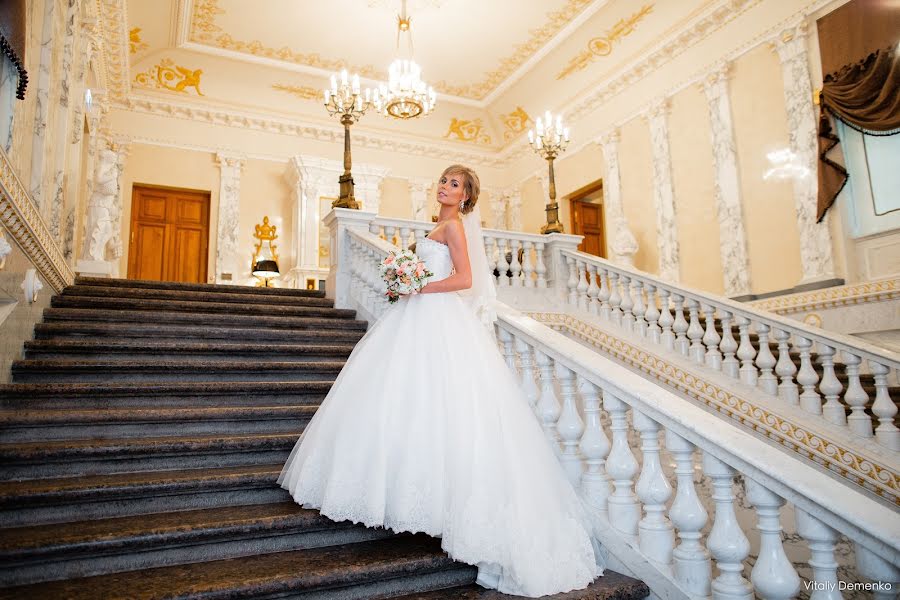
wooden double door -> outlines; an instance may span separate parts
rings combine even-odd
[[[204,283],[207,277],[210,194],[206,192],[134,185],[133,186],[128,277],[132,279]]]

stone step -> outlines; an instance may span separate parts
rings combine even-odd
[[[603,577],[597,579],[584,589],[540,597],[544,600],[642,600],[650,596],[650,589],[646,584],[638,580],[610,570],[606,570]],[[509,596],[495,590],[484,588],[476,584],[458,586],[422,593],[405,594],[401,596],[394,596],[392,600],[511,600],[518,597]]]
[[[102,310],[52,307],[44,310],[43,317],[45,321],[94,321],[116,323],[158,323],[170,325],[177,325],[272,329],[303,330],[313,329],[322,330],[330,329],[345,330],[366,330],[367,322],[346,318],[335,318],[233,314],[198,313],[171,311],[123,310]]]
[[[239,294],[244,294],[254,296],[272,296],[306,298],[325,298],[325,291],[267,287],[256,287],[231,285],[170,282],[128,279],[113,279],[78,276],[75,280],[75,286],[89,286],[105,288],[136,288],[152,290],[166,290],[212,292]]]
[[[350,329],[330,329],[318,330],[310,328],[297,328],[280,329],[256,327],[241,328],[234,326],[195,326],[179,323],[174,324],[152,323],[120,323],[96,321],[76,321],[62,320],[45,323],[38,323],[35,327],[35,339],[47,339],[65,336],[72,336],[96,338],[151,338],[179,340],[223,340],[249,342],[255,340],[260,340],[272,343],[280,342],[316,344],[314,343],[355,344],[365,333],[365,327]]]
[[[353,543],[393,536],[389,530],[368,528],[346,521],[338,523],[320,515],[316,510],[304,509],[293,502],[204,509],[3,529],[0,539],[0,586],[9,586],[224,559],[255,554],[263,554]]]
[[[182,360],[25,360],[13,361],[11,369],[13,383],[44,382],[130,382],[134,383],[180,381],[301,381],[333,379],[343,367],[344,361],[295,361],[261,362],[186,359]]]
[[[182,356],[193,359],[267,361],[312,361],[345,360],[353,350],[354,344],[329,344],[322,340],[315,344],[287,343],[268,343],[262,340],[254,342],[195,341],[188,338],[180,340],[154,340],[123,338],[77,339],[58,337],[26,341],[24,347],[27,358],[37,360],[81,357],[96,360],[108,360],[126,357],[137,359],[141,357],[153,358]]]
[[[185,312],[195,314],[235,314],[274,317],[306,317],[340,319],[353,319],[356,315],[355,310],[315,306],[263,305],[252,302],[241,303],[217,302],[206,302],[133,298],[98,297],[58,295],[51,300],[51,306],[55,308],[70,308],[115,311],[142,311]]]
[[[281,461],[248,465],[192,469],[76,476],[9,481],[0,484],[0,522],[5,527],[12,527],[178,511],[217,507],[289,501],[290,495],[275,484],[283,465]]]
[[[75,409],[176,407],[275,406],[318,405],[330,389],[333,382],[328,379],[292,382],[146,382],[140,385],[109,383],[34,383],[0,384],[0,407],[13,407],[21,409]]]
[[[474,583],[476,567],[455,562],[440,550],[440,540],[420,534],[395,536],[387,539],[250,556],[185,565],[180,565],[83,578],[79,578],[0,589],[0,599],[18,598],[117,599],[177,598],[187,600],[219,598],[329,598],[351,600],[385,598],[413,592],[423,592]]]
[[[65,297],[141,298],[143,299],[191,301],[200,303],[209,302],[234,303],[242,304],[250,302],[259,305],[277,305],[333,307],[333,300],[317,296],[306,296],[253,294],[216,291],[202,291],[191,289],[184,290],[164,289],[151,289],[135,287],[112,287],[85,285],[73,285],[65,288],[61,295]]]
[[[212,435],[226,431],[230,434],[243,435],[258,433],[287,433],[302,430],[319,408],[314,405],[288,406],[152,408],[128,408],[33,410],[0,410],[0,442],[30,442],[84,439],[105,440],[140,437]]]
[[[292,433],[234,435],[230,433],[213,435],[144,437],[106,440],[66,440],[0,443],[0,480],[16,480],[97,474],[139,472],[168,469],[179,470],[285,462],[301,432],[299,428]]]

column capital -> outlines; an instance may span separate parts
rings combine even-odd
[[[435,181],[433,178],[423,177],[409,177],[407,179],[410,190],[421,193],[427,192],[430,187],[434,185]]]
[[[727,83],[732,74],[731,63],[727,61],[719,61],[713,67],[702,79],[701,84],[704,92],[709,100],[720,96],[727,91]]]
[[[778,32],[770,41],[770,47],[778,54],[779,58],[782,63],[804,56],[807,52],[806,41],[809,27],[807,21],[804,19]]]
[[[653,102],[650,106],[645,114],[646,115],[645,119],[651,120],[667,116],[671,107],[670,99],[667,97],[663,97]]]
[[[620,131],[617,127],[615,127],[605,132],[596,138],[596,143],[604,148],[614,146],[618,144],[621,138]]]
[[[230,154],[222,152],[217,152],[215,160],[221,170],[230,169],[236,169],[239,173],[246,159],[243,155]]]

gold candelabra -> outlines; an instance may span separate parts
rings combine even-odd
[[[554,233],[562,233],[564,228],[558,217],[558,205],[556,201],[556,192],[554,170],[554,159],[565,150],[569,142],[569,128],[563,126],[561,116],[557,114],[555,121],[548,110],[542,118],[538,118],[534,129],[528,132],[529,142],[533,150],[540,156],[549,162],[549,202],[546,206],[547,224],[542,227],[541,233],[545,234]]]
[[[339,198],[332,203],[332,208],[342,208],[359,209],[360,207],[354,196],[354,184],[351,172],[351,164],[350,127],[361,118],[371,105],[371,90],[366,87],[364,97],[360,92],[359,76],[355,74],[350,77],[345,69],[340,72],[340,86],[336,75],[331,76],[331,89],[324,90],[324,104],[330,116],[340,115],[340,123],[344,126],[344,173],[339,177],[340,191]]]

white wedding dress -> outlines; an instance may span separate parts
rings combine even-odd
[[[602,572],[592,543],[588,513],[559,465],[558,460],[490,333],[458,293],[437,293],[404,297],[384,313],[357,345],[322,404],[294,448],[277,482],[301,505],[318,509],[329,518],[442,537],[442,548],[456,560],[479,566],[478,583],[511,595],[538,596],[583,588]],[[418,242],[417,253],[438,280],[450,275],[452,267],[448,246],[426,238]]]

